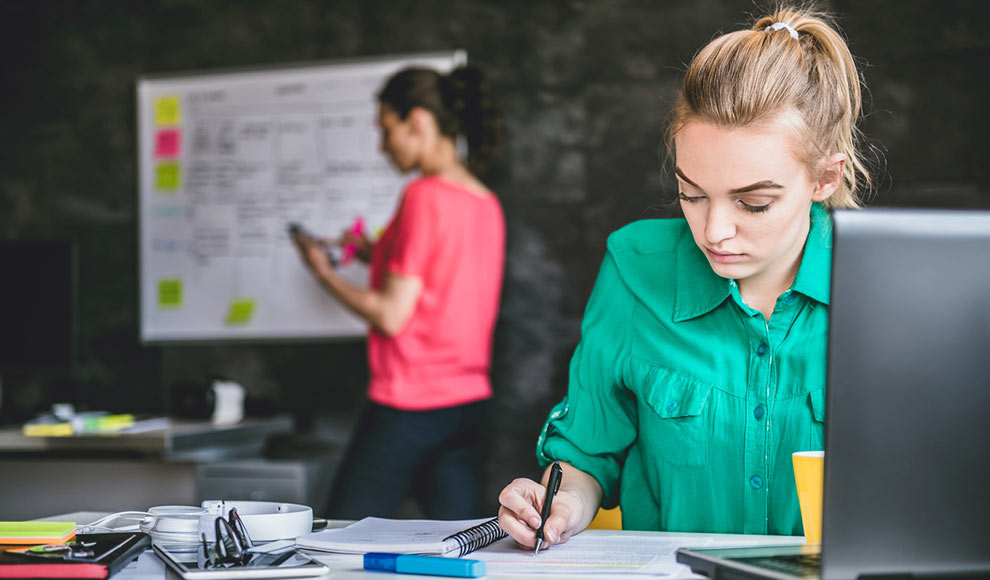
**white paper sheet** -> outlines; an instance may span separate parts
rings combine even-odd
[[[608,531],[586,530],[563,544],[554,546],[535,555],[531,551],[520,549],[513,539],[507,538],[479,551],[474,552],[466,557],[485,561],[489,575],[504,574],[536,575],[540,574],[563,575],[594,575],[641,574],[677,577],[690,574],[688,567],[676,563],[676,549],[680,547],[702,547],[711,543],[711,538],[705,537],[688,540],[673,540],[655,536],[629,534],[620,536]]]

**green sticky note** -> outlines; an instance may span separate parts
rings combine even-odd
[[[182,280],[179,278],[164,278],[158,280],[158,305],[159,309],[169,309],[181,307],[182,303]]]
[[[12,544],[25,543],[46,543],[47,540],[60,541],[74,532],[76,524],[72,522],[47,522],[25,521],[2,521],[0,525],[0,543]]]
[[[156,189],[160,191],[174,191],[179,189],[180,181],[180,168],[178,163],[172,162],[167,163],[161,163],[156,166],[156,176],[155,174]]]
[[[252,298],[238,298],[231,301],[225,322],[229,325],[240,324],[245,324],[249,322],[253,314],[255,307],[255,300]]]

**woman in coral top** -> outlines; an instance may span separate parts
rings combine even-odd
[[[486,403],[492,394],[489,376],[493,330],[497,316],[504,265],[505,230],[502,209],[495,195],[475,176],[497,147],[501,120],[492,102],[488,83],[477,67],[461,67],[446,75],[424,68],[408,68],[391,76],[378,96],[381,148],[401,173],[418,172],[421,176],[407,185],[392,220],[376,243],[346,233],[340,243],[357,245],[357,256],[371,262],[371,285],[367,290],[350,284],[333,269],[321,244],[297,235],[295,241],[307,266],[333,297],[369,323],[368,352],[370,371],[369,400],[358,422],[332,491],[328,511],[331,518],[356,519],[367,516],[391,517],[407,495],[414,495],[430,519],[459,519],[481,515],[481,469]],[[455,139],[465,137],[469,152],[466,163],[459,158]]]

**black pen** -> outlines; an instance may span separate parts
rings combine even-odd
[[[546,521],[550,515],[552,501],[554,496],[558,491],[561,483],[562,471],[559,462],[554,462],[551,469],[546,488],[546,494],[541,515],[541,524],[536,533],[537,542],[534,552],[534,557],[541,547],[544,540],[544,526]]]

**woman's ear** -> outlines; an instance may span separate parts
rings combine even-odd
[[[409,123],[412,133],[419,136],[427,135],[432,131],[437,131],[436,122],[432,113],[421,107],[413,107],[408,113],[406,121]]]
[[[840,153],[836,153],[827,158],[823,163],[822,169],[816,182],[816,187],[811,200],[820,202],[829,198],[840,186],[842,182],[843,171],[847,158],[845,154]]]

